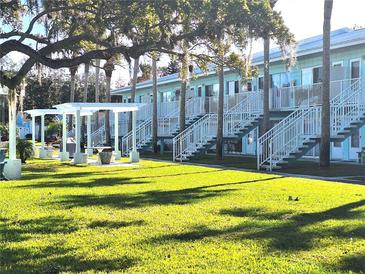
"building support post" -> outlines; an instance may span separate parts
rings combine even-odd
[[[135,111],[133,111],[132,114],[132,150],[130,153],[130,159],[129,159],[131,163],[139,162],[139,152],[137,151],[136,144],[136,116],[137,112]]]
[[[81,147],[81,127],[80,110],[76,110],[75,125],[75,134],[76,144],[76,148],[74,156],[74,164],[82,164],[87,163],[87,155],[81,152],[80,145]]]
[[[91,129],[91,115],[88,115],[87,118],[87,155],[92,156],[93,154],[93,149],[91,148],[92,146]]]
[[[121,159],[121,151],[119,149],[119,112],[114,112],[114,147],[114,152],[115,160],[117,160]]]
[[[35,141],[36,125],[35,120],[36,116],[32,115],[32,143],[35,151],[36,148]]]
[[[66,120],[67,116],[66,113],[63,113],[62,122],[62,152],[60,152],[60,158],[61,162],[65,161],[69,161],[69,154],[67,151],[67,125]]]
[[[15,88],[14,90],[9,90],[8,99],[9,122],[9,158],[6,162],[4,169],[4,174],[7,179],[12,180],[19,179],[21,176],[21,160],[16,158],[16,103],[17,97]]]
[[[39,157],[40,159],[44,159],[46,158],[45,141],[45,118],[43,113],[41,116],[41,146],[39,150]]]

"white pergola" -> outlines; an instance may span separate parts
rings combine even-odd
[[[74,159],[74,163],[76,164],[85,162],[84,154],[82,154],[80,150],[81,132],[81,122],[80,118],[82,115],[82,113],[89,112],[94,112],[102,110],[112,111],[116,114],[114,115],[115,133],[115,144],[114,151],[116,160],[121,158],[121,152],[119,149],[119,128],[118,113],[123,112],[132,112],[132,150],[130,153],[130,162],[139,162],[139,154],[136,147],[136,113],[143,104],[129,103],[65,103],[63,104],[53,106],[58,110],[64,114],[64,118],[67,113],[74,113],[75,117],[75,129],[76,149]],[[92,147],[91,146],[91,127],[88,127],[87,134],[88,138],[88,148]],[[88,124],[91,124],[91,118],[92,117],[88,116]],[[63,119],[64,121],[67,119]]]
[[[45,115],[63,115],[62,123],[63,121],[62,128],[62,136],[63,148],[61,153],[60,151],[60,157],[61,161],[69,161],[69,154],[66,149],[67,137],[66,119],[66,115],[75,115],[75,112],[70,112],[62,111],[58,109],[34,109],[25,111],[27,113],[32,116],[32,142],[35,147],[35,118],[40,115],[41,119],[41,146],[39,151],[39,155],[41,159],[47,158],[47,154],[45,148]],[[87,133],[91,132],[91,115],[96,111],[81,111],[80,116],[87,116]],[[91,136],[92,135],[88,134],[88,146],[91,146]]]

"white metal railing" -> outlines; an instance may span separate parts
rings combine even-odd
[[[165,113],[165,117],[158,117],[158,132],[159,136],[164,136],[166,137],[171,136],[176,133],[179,127],[179,106],[170,113]],[[136,130],[136,134],[137,138],[136,143],[137,149],[139,149],[152,140],[152,120],[151,116],[143,122],[137,126]],[[189,99],[186,103],[186,120],[188,121],[193,118],[200,114],[203,109],[202,102],[202,98],[198,97]],[[123,155],[125,155],[131,151],[132,147],[132,132],[128,132],[121,140],[121,147]]]
[[[344,92],[335,97],[332,101],[330,109],[331,117],[330,115],[331,123],[331,136],[335,136],[346,128],[350,126],[352,122],[358,122],[360,117],[364,116],[365,106],[365,98],[364,79],[358,79],[353,81],[352,85]]]
[[[321,105],[322,95],[322,83],[307,85],[278,88],[271,88],[269,98],[270,109],[275,110],[291,109],[301,107],[307,107]],[[330,90],[330,99],[332,99],[346,90],[358,79],[345,79],[339,80],[331,81]]]
[[[206,114],[200,119],[182,132],[173,139],[173,161],[180,160],[182,161],[185,157],[189,156],[200,148],[205,144],[211,140],[216,136],[217,128],[217,114]]]
[[[183,131],[173,138],[173,160],[184,160],[190,156],[205,145],[216,136],[217,130],[217,114],[211,113],[205,115],[205,116]],[[241,129],[250,124],[262,114],[262,92],[253,92],[248,94],[239,102],[223,115],[223,133],[224,137],[234,137]]]
[[[91,137],[92,143],[94,146],[99,145],[101,145],[105,143],[106,141],[106,134],[105,125],[102,125],[101,127],[93,132],[92,131]]]
[[[268,163],[271,171],[274,166],[283,159],[292,153],[297,151],[298,147],[302,145],[305,141],[312,137],[318,137],[321,130],[321,107],[312,107],[304,109],[298,109],[288,116],[259,138],[257,150],[257,156],[258,168],[259,168]]]
[[[259,138],[257,144],[257,165],[258,169],[265,165],[271,170],[281,161],[292,153],[297,152],[300,147],[303,146],[304,142],[314,137],[320,137],[321,131],[321,106],[310,106],[305,108],[300,108],[295,111],[277,124],[266,133]],[[363,80],[359,79],[352,79],[347,88],[341,89],[339,93],[330,100],[330,118],[331,136],[335,136],[349,126],[353,122],[358,122],[364,113],[365,99]]]

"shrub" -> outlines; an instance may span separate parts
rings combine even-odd
[[[48,125],[46,132],[46,135],[49,137],[56,135],[58,135],[59,136],[61,131],[62,125],[62,123],[58,121],[51,121]]]
[[[8,141],[9,136],[9,132],[8,125],[6,124],[0,124],[0,133],[1,139],[0,141]]]
[[[26,160],[33,157],[34,155],[34,148],[32,142],[31,142],[27,140],[19,140],[21,139],[17,140],[17,152],[20,159],[23,164],[26,163]]]

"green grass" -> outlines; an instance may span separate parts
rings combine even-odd
[[[326,177],[342,177],[357,176],[357,179],[365,182],[363,179],[365,176],[365,166],[352,162],[332,162],[330,168],[320,168],[319,165],[318,159],[309,159],[305,160],[299,160],[294,162],[289,166],[285,166],[280,170],[276,170],[276,172],[295,174],[308,175]],[[225,156],[223,160],[217,161],[214,154],[207,154],[203,155],[195,156],[188,161],[194,163],[217,165],[221,165],[221,166],[255,170],[257,169],[257,162],[256,157],[244,156],[240,155],[234,156]],[[162,155],[149,152],[143,152],[143,157],[157,159],[172,161],[172,154],[168,152]]]
[[[53,160],[45,161],[35,160],[24,166],[23,180],[0,182],[0,273],[115,272],[148,273],[197,273],[201,272],[220,273],[336,273],[365,271],[365,186],[286,177],[267,174],[174,164],[165,162],[141,161],[140,166],[122,167],[74,166]],[[289,195],[299,197],[299,201],[288,201]]]

